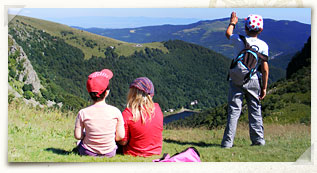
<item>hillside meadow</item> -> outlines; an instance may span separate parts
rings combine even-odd
[[[100,49],[105,49],[111,46],[116,47],[115,52],[119,55],[128,56],[133,54],[136,50],[138,51],[143,50],[147,47],[152,48],[157,48],[167,53],[166,47],[165,49],[162,43],[157,42],[151,43],[146,43],[139,47],[136,46],[136,43],[130,43],[114,39],[108,37],[104,37],[96,34],[89,33],[89,32],[72,28],[66,25],[61,24],[44,20],[32,18],[31,17],[19,16],[18,15],[10,22],[10,26],[21,22],[22,25],[27,26],[32,26],[49,34],[53,36],[59,37],[65,39],[65,42],[83,51],[85,56],[85,59],[89,59],[93,56],[101,57],[105,57],[104,52],[101,52]],[[13,19],[13,16],[9,16],[9,17]],[[90,44],[92,45],[87,46],[87,43]]]
[[[80,156],[72,152],[76,142],[73,136],[73,131],[76,113],[72,112],[64,112],[54,109],[46,109],[30,107],[17,100],[8,105],[8,162],[149,162],[162,156],[153,156],[148,158],[117,155],[113,158],[100,158]],[[295,162],[311,145],[310,139],[311,137],[310,126],[299,124],[287,124],[283,125],[275,124],[264,124],[265,131],[266,145],[261,147],[257,146],[250,146],[250,143],[247,124],[240,123],[238,129],[235,141],[235,146],[230,149],[222,149],[220,146],[224,128],[220,128],[212,130],[208,130],[203,128],[185,128],[168,130],[164,129],[163,134],[163,149],[162,153],[168,153],[172,155],[190,146],[196,147],[200,153],[202,162]]]

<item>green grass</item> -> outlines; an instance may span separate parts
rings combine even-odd
[[[63,113],[58,110],[48,109],[32,108],[15,101],[8,106],[8,161],[11,162],[150,162],[154,159],[160,158],[162,156],[153,156],[148,158],[117,155],[113,158],[98,158],[86,156],[80,156],[71,152],[75,145],[76,141],[73,136],[74,123],[76,114],[71,112]],[[261,147],[257,146],[250,146],[250,143],[247,125],[240,123],[238,129],[235,141],[235,146],[230,149],[221,149],[220,145],[223,133],[223,129],[210,130],[202,129],[189,129],[167,130],[163,130],[163,153],[173,154],[181,151],[189,146],[193,146],[197,148],[201,155],[202,162],[295,162],[310,146],[310,126],[298,124],[286,125],[280,125],[274,124],[264,125],[265,131],[266,145]]]

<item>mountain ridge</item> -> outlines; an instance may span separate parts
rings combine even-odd
[[[92,28],[81,28],[81,29],[104,36],[108,36],[120,40],[139,43],[146,43],[156,41],[161,41],[173,39],[179,39],[184,41],[201,45],[229,57],[233,57],[232,52],[232,48],[228,43],[224,35],[227,26],[229,22],[229,18],[221,18],[223,19],[203,20],[191,24],[183,25],[164,25],[150,26],[131,28],[112,29]],[[264,30],[258,37],[267,42],[270,48],[270,55],[276,55],[282,53],[282,55],[288,54],[289,51],[300,51],[301,47],[310,35],[311,29],[310,30],[311,25],[298,22],[299,21],[264,19]],[[235,33],[244,34],[244,19],[240,19],[236,27]],[[218,31],[213,29],[218,27]],[[288,37],[292,35],[295,37]],[[130,32],[132,30],[135,32]]]

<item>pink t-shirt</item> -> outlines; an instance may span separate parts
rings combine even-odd
[[[122,141],[128,141],[127,145],[123,147],[123,153],[135,156],[140,156],[147,157],[153,155],[160,155],[162,150],[162,144],[163,118],[163,114],[159,105],[159,104],[155,103],[155,107],[154,114],[152,117],[151,121],[147,120],[145,124],[142,124],[141,118],[136,122],[133,121],[133,117],[132,113],[129,108],[125,109],[122,114],[124,119],[125,125],[124,123],[125,129],[125,137]]]
[[[115,139],[116,127],[121,125],[123,130],[124,123],[122,115],[119,109],[113,106],[106,104],[100,105],[93,105],[86,108],[80,110],[77,116],[75,124],[75,128],[83,127],[85,130],[85,136],[83,142],[84,147],[93,152],[99,154],[105,154],[110,152],[114,150],[116,146]]]

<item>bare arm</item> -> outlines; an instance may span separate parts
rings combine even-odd
[[[84,138],[83,128],[81,127],[75,127],[74,133],[74,137],[78,140],[80,140]]]
[[[75,123],[74,136],[77,140],[79,140],[83,139],[85,135],[84,134],[84,126],[82,122],[80,120],[80,112],[77,116]]]
[[[269,67],[267,62],[265,61],[263,61],[261,65],[262,77],[262,84],[261,93],[259,98],[262,100],[266,95],[267,86],[269,73]]]
[[[128,111],[123,111],[122,114],[122,120],[124,123],[123,127],[124,131],[124,135],[123,139],[119,140],[121,141],[116,141],[122,146],[124,146],[128,144],[129,138],[129,128],[128,121],[126,121],[130,118],[128,118],[130,114],[131,113],[126,112]]]
[[[231,13],[230,24],[229,23],[228,27],[226,31],[226,35],[227,39],[230,39],[230,36],[233,34],[233,30],[238,21],[238,17],[237,17],[235,12],[233,12]]]
[[[124,122],[123,121],[122,115],[121,114],[119,119],[118,117],[118,122],[116,128],[116,135],[115,140],[117,141],[121,141],[125,136]]]

